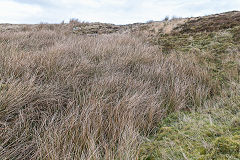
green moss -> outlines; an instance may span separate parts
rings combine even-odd
[[[177,136],[177,132],[174,128],[170,127],[162,127],[159,131],[158,136],[155,138],[158,140],[162,140],[167,137],[167,138],[174,139],[175,137],[176,134]],[[173,135],[169,137],[168,135],[170,134]]]
[[[8,88],[9,87],[5,84],[0,84],[0,92],[4,90],[7,90]]]
[[[238,114],[234,117],[233,116],[231,123],[233,128],[234,127],[240,127],[240,113]]]
[[[183,112],[175,113],[171,114],[163,120],[160,126],[159,130],[155,136],[151,138],[149,142],[142,144],[140,154],[141,159],[197,159],[201,160],[220,159],[235,159],[239,158],[239,136],[238,132],[239,130],[238,126],[239,110],[236,114],[232,112],[225,108],[221,108],[217,109],[206,109],[200,112],[192,113]]]
[[[223,136],[223,137],[216,138],[216,140],[214,142],[215,154],[236,154],[240,153],[240,136],[227,137]]]

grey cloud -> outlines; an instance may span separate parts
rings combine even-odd
[[[37,16],[33,17],[29,16],[26,20],[26,17],[22,23],[39,23],[39,21],[43,21],[53,23],[58,23],[62,20],[68,21],[71,18],[78,18],[85,21],[97,21],[115,23],[119,24],[139,22],[144,22],[151,19],[155,20],[159,20],[163,19],[167,15],[172,16],[185,17],[194,16],[198,16],[227,11],[232,10],[240,10],[240,0],[197,0],[167,0],[130,0],[124,1],[124,3],[120,0],[14,0],[14,2],[21,4],[37,5],[43,9],[42,13]],[[21,22],[21,19],[17,20]]]

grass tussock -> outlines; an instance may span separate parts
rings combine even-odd
[[[50,26],[46,24],[40,24],[37,30],[27,30],[16,32],[0,32],[0,159],[133,159],[139,156],[138,150],[145,137],[154,131],[163,117],[173,111],[195,109],[203,105],[205,101],[213,96],[215,87],[208,73],[203,69],[194,63],[194,59],[190,55],[187,59],[177,54],[167,55],[162,54],[157,47],[148,45],[142,38],[124,34],[101,35],[93,37],[76,35],[64,30],[60,30],[60,26]]]

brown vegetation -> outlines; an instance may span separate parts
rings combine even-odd
[[[211,32],[216,31],[214,32],[221,30],[235,27],[240,25],[240,12],[236,11],[231,11],[233,12],[228,12],[220,14],[212,15],[203,17],[199,17],[191,19],[185,23],[175,28],[175,31],[179,31],[181,33],[190,33],[207,32]]]
[[[161,119],[169,113],[177,110],[196,108],[203,105],[204,101],[214,94],[214,88],[207,72],[196,65],[194,57],[190,55],[182,55],[178,54],[166,55],[162,54],[157,47],[148,45],[142,37],[126,34],[99,35],[95,37],[91,37],[84,35],[72,34],[66,24],[52,25],[42,24],[34,28],[27,28],[15,32],[7,31],[0,33],[0,159],[112,159],[116,158],[123,159],[133,159],[138,157],[138,149],[143,139],[154,131]]]

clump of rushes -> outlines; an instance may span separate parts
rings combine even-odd
[[[129,34],[114,34],[93,36],[79,35],[68,32],[68,26],[61,24],[49,28],[50,24],[42,24],[35,29],[12,32],[8,31],[0,33],[0,76],[1,80],[0,101],[0,123],[1,127],[0,134],[0,159],[133,159],[138,157],[138,151],[143,139],[154,131],[163,117],[174,111],[196,109],[202,106],[206,100],[212,97],[214,93],[214,86],[211,81],[210,76],[205,70],[195,64],[191,58],[187,59],[177,55],[163,55],[156,46],[149,45],[143,37]]]

